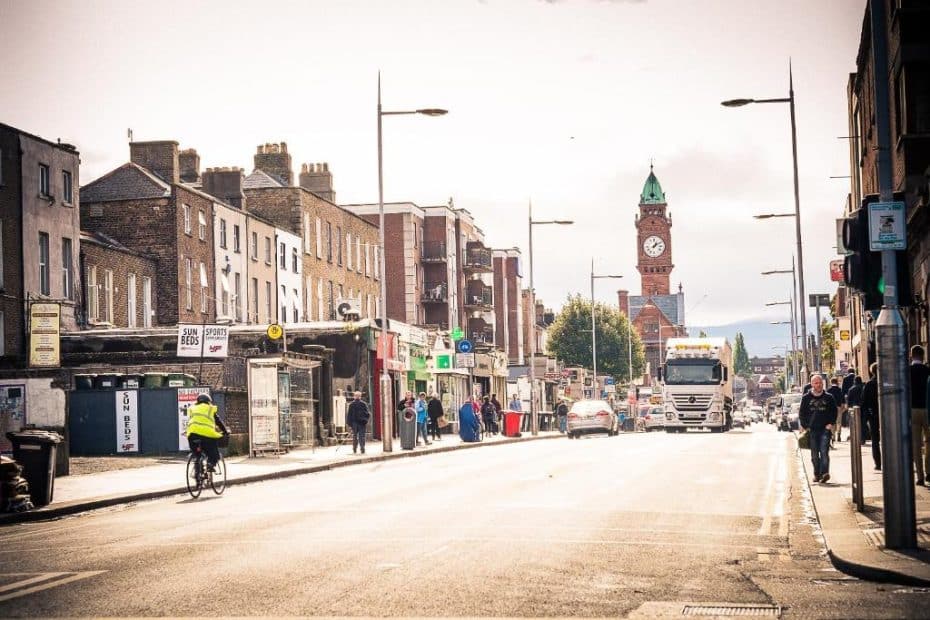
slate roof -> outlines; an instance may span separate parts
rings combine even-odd
[[[284,185],[274,178],[258,168],[244,179],[243,185],[243,189],[253,189],[275,187],[285,187]]]
[[[684,323],[683,311],[679,312],[679,294],[673,294],[671,295],[633,296],[628,297],[630,315],[631,321],[636,318],[648,301],[651,301],[673,325],[680,325]]]
[[[90,203],[134,199],[170,197],[171,189],[169,185],[152,173],[136,164],[129,162],[80,188],[81,203]]]

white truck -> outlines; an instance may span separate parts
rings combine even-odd
[[[687,428],[709,429],[713,432],[729,431],[732,426],[733,396],[732,371],[732,350],[726,338],[669,338],[666,344],[666,357],[660,373],[665,414],[665,428],[667,432],[686,432]]]

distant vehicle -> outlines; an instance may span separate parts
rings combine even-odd
[[[618,418],[613,412],[609,402],[602,400],[581,400],[573,403],[567,417],[567,435],[570,440],[580,437],[582,433],[603,432],[610,436],[618,434]]]
[[[665,420],[664,409],[660,406],[655,406],[647,409],[643,416],[644,422],[644,427],[647,432],[650,432],[654,430],[662,430],[665,426]]]
[[[729,372],[732,361],[732,350],[726,338],[669,338],[666,344],[666,358],[660,370],[666,420],[664,429],[668,432],[684,432],[688,427],[709,429],[713,432],[722,432],[732,428],[733,412],[733,382]]]
[[[750,414],[746,411],[738,411],[733,414],[732,428],[745,428],[751,426],[751,421]]]
[[[764,417],[763,410],[761,406],[750,406],[749,410],[752,421],[757,423],[762,422]]]
[[[799,428],[798,415],[799,407],[802,395],[797,393],[787,393],[781,394],[776,404],[776,411],[775,413],[778,430],[783,431],[796,430]],[[795,414],[792,417],[792,408]]]

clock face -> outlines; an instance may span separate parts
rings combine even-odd
[[[644,252],[649,256],[654,258],[663,254],[666,248],[665,241],[659,237],[654,235],[645,239],[643,246]]]

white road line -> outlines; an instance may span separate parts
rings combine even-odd
[[[66,572],[56,572],[52,573],[47,573],[41,574],[25,579],[4,585],[0,587],[0,593],[6,592],[12,590],[25,586],[44,581],[57,577],[70,574]]]
[[[5,594],[0,595],[0,602],[6,601],[49,589],[55,587],[101,574],[108,571],[85,571],[73,573],[59,573],[56,575],[70,575],[65,577],[30,587]],[[17,586],[26,585],[23,581],[12,585]]]

